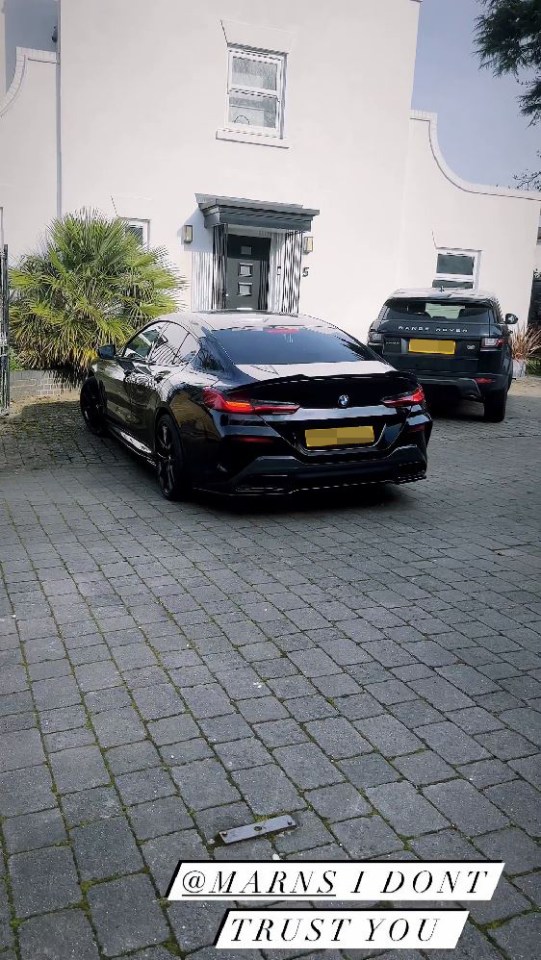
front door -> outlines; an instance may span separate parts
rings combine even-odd
[[[267,310],[269,252],[270,254],[270,239],[229,235],[227,242],[226,299],[226,307],[230,310]]]

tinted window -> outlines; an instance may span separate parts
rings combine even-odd
[[[196,364],[197,368],[211,373],[223,371],[224,367],[220,358],[215,355],[207,341],[203,341],[198,354]]]
[[[170,365],[174,364],[178,355],[187,336],[187,332],[177,324],[169,322],[155,343],[151,356],[152,362],[163,365]]]
[[[472,322],[488,323],[492,315],[490,307],[486,305],[464,301],[436,302],[401,299],[387,302],[383,319],[411,322],[424,322],[432,320],[465,320]]]
[[[441,274],[467,276],[474,276],[475,258],[469,255],[446,253],[443,254],[439,253],[437,260],[437,273]]]
[[[347,362],[373,359],[372,353],[347,335],[336,330],[314,329],[306,327],[289,327],[275,325],[263,328],[225,329],[215,331],[215,338],[235,364],[297,364]]]
[[[123,356],[125,357],[143,360],[148,357],[153,346],[166,326],[164,321],[150,326],[136,334],[128,343],[123,352]]]
[[[198,353],[200,345],[197,339],[191,334],[187,334],[187,335],[177,356],[177,363],[187,363],[192,361]]]

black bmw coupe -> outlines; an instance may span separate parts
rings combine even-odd
[[[119,351],[112,345],[101,346],[81,390],[81,410],[89,430],[100,435],[109,432],[156,466],[161,491],[167,499],[182,499],[193,489],[241,495],[290,492],[381,482],[403,483],[425,478],[432,421],[426,410],[423,392],[414,375],[399,372],[352,336],[318,319],[269,313],[211,312],[171,314],[147,325]]]

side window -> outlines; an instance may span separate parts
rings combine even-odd
[[[141,360],[147,359],[155,343],[165,328],[167,323],[162,322],[151,325],[141,331],[132,338],[125,347],[122,354],[126,358]]]
[[[198,364],[201,369],[208,372],[219,372],[223,370],[223,366],[216,356],[205,345],[200,351],[198,359]]]
[[[132,220],[124,219],[125,228],[129,233],[133,234],[142,246],[147,250],[149,246],[149,228],[150,224],[148,220]]]
[[[176,363],[183,364],[191,362],[199,352],[200,348],[200,345],[198,341],[192,334],[188,333],[176,357]]]
[[[432,284],[433,288],[448,289],[458,288],[467,289],[474,289],[477,285],[477,281],[479,261],[479,252],[473,251],[440,250],[437,257],[436,276]]]
[[[176,323],[168,323],[163,332],[155,343],[150,358],[152,362],[162,365],[172,365],[177,362],[176,358],[188,333]]]
[[[199,370],[211,373],[223,371],[224,367],[223,363],[217,350],[212,344],[207,337],[203,337],[199,345],[199,351],[193,365]]]

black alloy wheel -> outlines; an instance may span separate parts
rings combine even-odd
[[[159,419],[156,429],[156,462],[158,481],[162,495],[168,500],[174,501],[187,498],[190,491],[190,486],[186,471],[182,447],[176,426],[169,414],[164,414]]]
[[[89,431],[97,436],[104,436],[107,432],[104,410],[100,395],[98,386],[95,381],[89,380],[83,385],[80,396],[80,409],[86,425]]]

